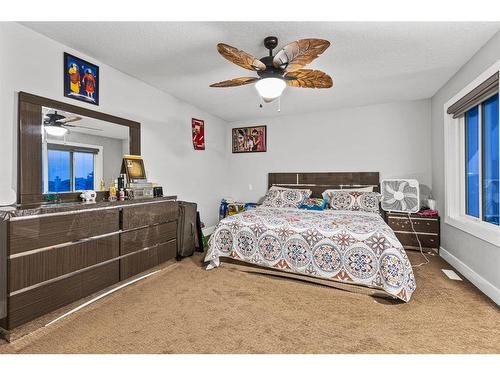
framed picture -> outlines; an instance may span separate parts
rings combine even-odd
[[[194,150],[205,150],[204,128],[204,120],[203,120],[192,118],[192,138]]]
[[[261,126],[257,126],[237,128],[232,128],[232,152],[235,153],[262,152],[267,152],[267,126],[263,125]]]
[[[64,53],[64,96],[92,104],[99,105],[99,67],[84,60],[67,53]]]
[[[135,155],[124,155],[122,163],[121,173],[126,174],[127,178],[127,182],[133,182],[139,180],[146,180],[146,174],[143,160],[141,156]]]

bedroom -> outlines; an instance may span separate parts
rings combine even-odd
[[[1,174],[0,197],[3,217],[0,271],[0,326],[6,341],[0,341],[0,354],[48,353],[145,353],[228,354],[271,353],[500,354],[500,230],[498,226],[498,73],[500,69],[500,23],[487,15],[436,22],[414,22],[396,12],[391,23],[383,15],[312,20],[295,15],[288,21],[241,19],[229,13],[223,21],[200,14],[190,23],[181,10],[177,21],[125,16],[122,23],[103,11],[104,22],[64,22],[64,15],[31,17],[16,14],[0,23]],[[228,87],[210,87],[217,82],[248,76],[250,81]],[[203,251],[181,258],[182,238]],[[199,220],[179,229],[190,208],[199,212]],[[266,94],[264,85],[279,75],[278,93]],[[388,207],[395,201],[401,188],[407,207]],[[297,77],[298,69],[322,71],[313,77]],[[304,209],[317,203],[322,211]]]

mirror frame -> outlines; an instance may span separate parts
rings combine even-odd
[[[42,133],[43,129],[42,120],[42,107],[48,107],[82,116],[89,117],[127,127],[129,128],[129,154],[136,155],[141,155],[141,123],[85,108],[19,91],[18,100],[18,175],[17,204],[38,204],[46,202],[46,196],[52,194],[44,194],[42,184],[43,169],[42,164]],[[80,200],[78,192],[57,193],[62,202],[75,202]],[[98,192],[98,200],[105,198],[107,192]]]

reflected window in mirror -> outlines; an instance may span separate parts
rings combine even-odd
[[[59,110],[44,107],[42,108],[44,123],[42,141],[42,152],[43,174],[42,181],[43,193],[58,193],[77,192],[85,190],[94,190],[99,191],[106,190],[119,174],[123,155],[129,154],[129,132],[128,127],[122,126],[96,119],[76,115]],[[64,128],[65,132],[54,132],[54,127]]]
[[[96,182],[101,180],[102,176],[96,174],[96,164],[102,164],[102,157],[99,156],[100,149],[89,148],[85,149],[80,145],[72,144],[67,144],[63,145],[55,143],[47,143],[47,185],[44,189],[50,193],[70,192],[74,191],[93,190],[97,190]],[[102,167],[98,169],[102,170]]]

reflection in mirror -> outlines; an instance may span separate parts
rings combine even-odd
[[[42,107],[43,130],[42,139],[43,182],[43,193],[57,193],[90,190],[102,191],[107,189],[120,173],[121,164],[123,155],[129,154],[129,127],[82,116],[78,116],[68,112]]]

